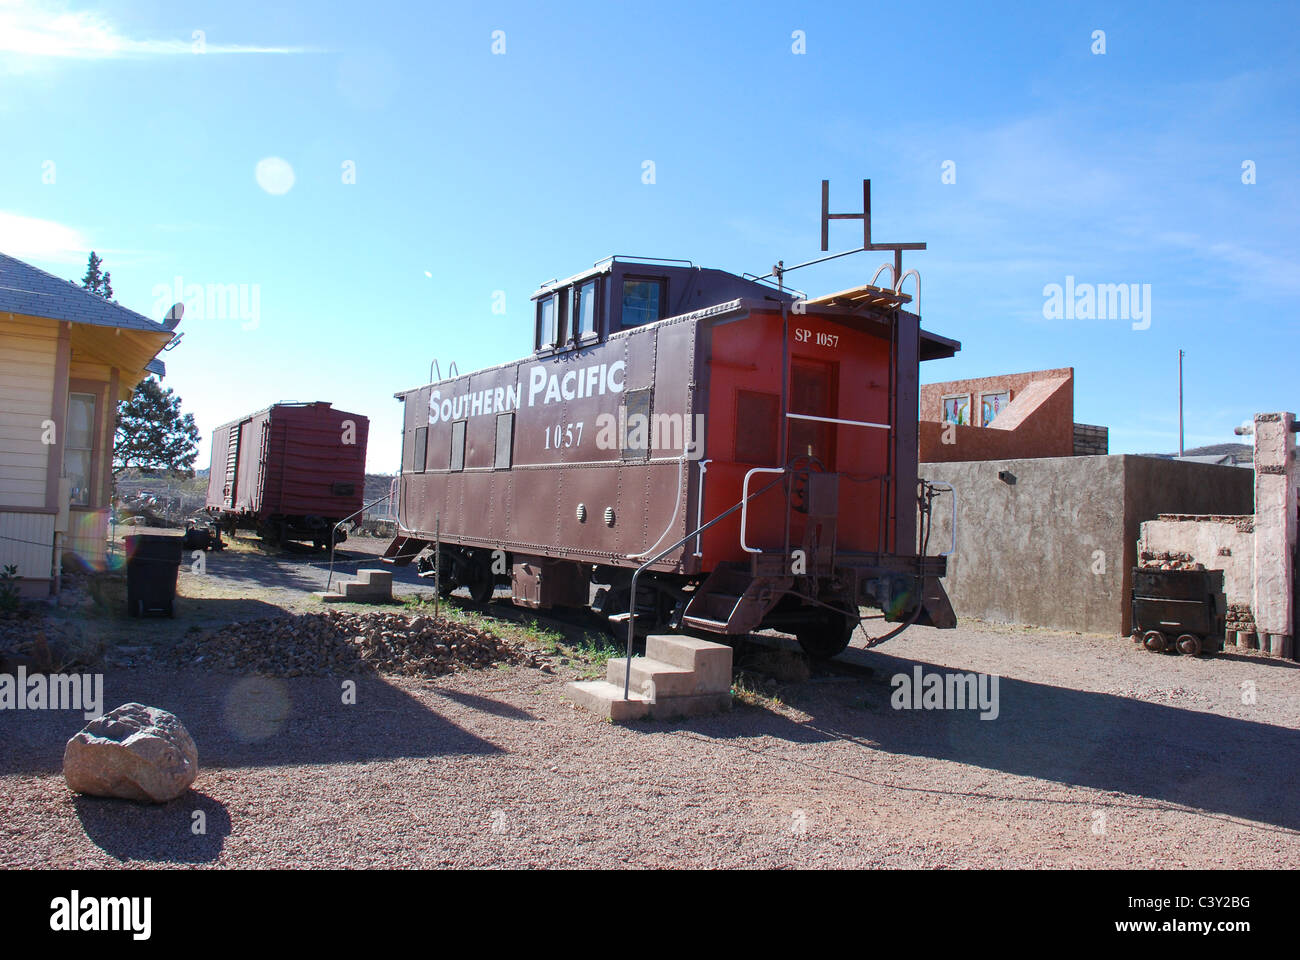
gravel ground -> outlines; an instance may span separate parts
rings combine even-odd
[[[954,632],[916,628],[874,650],[851,649],[843,660],[872,670],[868,676],[823,674],[778,685],[773,696],[744,695],[729,715],[614,727],[575,709],[562,694],[578,669],[559,660],[550,673],[520,663],[429,678],[359,676],[355,705],[342,702],[340,677],[274,678],[155,664],[106,672],[105,709],[136,699],[178,714],[198,743],[201,771],[192,791],[162,808],[69,795],[59,771],[63,745],[84,723],[78,712],[0,712],[0,866],[437,867],[1300,867],[1300,665],[1241,654],[1199,659],[1149,654],[1126,640],[966,623]],[[890,677],[919,665],[927,672],[979,671],[999,676],[998,718],[982,721],[974,711],[892,710]],[[194,834],[195,811],[202,811],[207,833]],[[220,584],[207,579],[205,596],[220,597]]]

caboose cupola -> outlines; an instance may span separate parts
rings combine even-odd
[[[743,297],[762,300],[793,301],[795,297],[788,291],[779,291],[766,283],[718,270],[696,267],[691,261],[617,256],[597,261],[591,268],[564,280],[552,280],[542,285],[531,297],[535,304],[535,353],[542,356],[584,347],[604,340],[617,333]]]

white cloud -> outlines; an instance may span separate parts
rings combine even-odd
[[[0,210],[0,251],[18,259],[65,263],[74,263],[85,260],[90,246],[80,230],[57,222],[24,216]]]
[[[18,55],[6,65],[14,73],[31,66],[42,58],[93,60],[190,54],[283,54],[310,52],[307,48],[213,43],[188,31],[181,37],[165,39],[138,39],[125,36],[101,14],[86,10],[74,11],[62,6],[22,0],[0,0],[0,53]]]

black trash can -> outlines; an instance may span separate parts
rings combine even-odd
[[[161,614],[173,618],[178,571],[182,558],[183,537],[176,535],[154,534],[138,534],[125,537],[127,561],[127,599],[128,615],[140,617],[150,614]]]

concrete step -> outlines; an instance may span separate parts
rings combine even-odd
[[[666,696],[682,696],[705,692],[697,689],[697,679],[694,670],[643,657],[634,657],[631,662],[630,681],[630,690],[641,693],[653,701]],[[607,680],[622,690],[627,672],[627,657],[609,659],[607,666]]]
[[[369,568],[357,571],[358,582],[368,585],[376,589],[380,589],[391,592],[392,580],[393,575],[391,571],[387,570]]]
[[[704,694],[730,692],[732,672],[732,648],[727,645],[686,636],[657,634],[647,637],[646,659],[693,671],[696,693]]]
[[[628,700],[623,700],[623,688],[603,680],[569,682],[565,687],[566,694],[579,706],[597,715],[618,723],[645,718],[649,712],[649,699],[632,690]]]
[[[669,719],[711,714],[731,709],[731,693],[708,693],[686,696],[664,697],[652,702],[634,691],[630,692],[629,699],[623,700],[623,686],[600,680],[572,682],[565,685],[566,694],[578,705],[617,724],[642,719]]]

